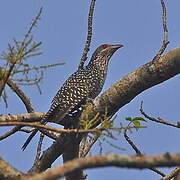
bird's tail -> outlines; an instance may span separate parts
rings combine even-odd
[[[25,142],[22,147],[23,152],[24,151],[32,139],[36,134],[38,131],[38,129],[35,129],[30,135]]]

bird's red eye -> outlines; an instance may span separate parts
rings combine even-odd
[[[108,47],[108,44],[103,44],[102,47],[104,49]]]

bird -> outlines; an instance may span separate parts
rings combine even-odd
[[[56,94],[51,103],[50,109],[49,110],[42,119],[40,123],[45,124],[52,121],[56,122],[64,126],[68,127],[71,122],[68,122],[68,116],[73,116],[73,113],[78,112],[78,109],[82,108],[82,105],[89,99],[93,99],[97,97],[101,91],[106,80],[109,61],[113,54],[120,48],[124,46],[120,44],[111,45],[109,44],[102,44],[96,49],[87,65],[79,69],[70,76]],[[23,150],[25,150],[31,140],[35,135],[38,131],[38,129],[35,129],[28,138],[22,147]]]

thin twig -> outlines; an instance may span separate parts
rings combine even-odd
[[[16,63],[12,63],[14,64],[11,64],[9,70],[8,69],[7,74],[5,71],[4,76],[5,77],[1,77],[0,82],[0,98],[1,96],[3,91],[8,80],[10,76],[12,71],[13,71],[14,68]]]
[[[177,125],[164,120],[160,118],[155,118],[148,115],[144,112],[143,107],[143,100],[141,103],[140,111],[142,115],[145,115],[143,116],[150,120],[154,122],[155,122],[163,124],[174,127],[179,128],[180,128],[180,126],[178,122]]]
[[[8,79],[7,83],[10,88],[14,91],[21,100],[25,106],[28,113],[33,113],[34,111],[34,110],[31,103],[29,99],[25,94],[18,86],[17,84],[10,79]]]
[[[86,145],[86,147],[82,153],[80,157],[86,157],[87,153],[88,154],[92,147],[96,142],[99,138],[99,135],[98,134],[92,138],[89,144]]]
[[[127,132],[127,129],[125,129],[124,132],[124,136],[126,140],[136,153],[138,156],[143,156],[143,155],[139,149],[138,148],[129,137],[126,132]],[[165,176],[165,174],[157,169],[155,168],[147,168],[155,172],[163,177]]]
[[[90,133],[88,132],[99,133],[101,131],[105,130],[101,128],[97,129],[96,128],[92,129],[85,130],[83,129],[65,129],[52,127],[47,125],[43,125],[39,123],[35,122],[36,123],[32,122],[34,123],[24,122],[14,122],[10,121],[12,122],[0,122],[0,126],[26,126],[35,127],[39,129],[40,132],[42,130],[40,129],[46,130],[50,130],[50,131],[62,133],[62,132],[67,133]]]
[[[10,44],[9,46],[9,50],[10,52],[8,54],[4,53],[5,54],[1,56],[3,57],[7,60],[7,64],[10,63],[10,66],[8,71],[4,73],[4,78],[2,75],[0,82],[0,98],[2,94],[2,93],[9,78],[14,69],[16,64],[22,60],[25,56],[27,54],[32,53],[30,52],[38,48],[38,46],[42,43],[39,43],[33,46],[26,52],[23,51],[25,51],[25,47],[26,49],[29,41],[30,43],[32,40],[32,38],[31,38],[28,40],[27,40],[29,37],[34,26],[35,27],[37,25],[38,21],[40,18],[42,11],[42,7],[41,7],[39,12],[37,16],[36,16],[27,32],[24,37],[24,39],[21,44],[21,47],[19,46],[17,41],[15,40],[17,51],[17,53],[13,46],[12,48]],[[23,54],[25,55],[22,55]]]
[[[167,18],[167,12],[166,7],[164,1],[165,0],[161,0],[162,12],[163,10],[162,17],[163,26],[164,36],[164,41],[165,43],[169,42],[168,39],[168,33]]]
[[[32,52],[38,50],[38,46],[42,43],[33,44],[31,48],[25,52],[25,48],[26,49],[28,44],[31,43],[32,39],[33,38],[30,38],[29,37],[32,30],[34,26],[36,26],[37,23],[40,18],[42,11],[42,7],[35,19],[32,23],[30,27],[24,37],[24,39],[20,45],[18,41],[14,40],[16,47],[16,49],[10,45],[9,46],[9,53],[3,53],[2,57],[4,57],[7,62],[7,66],[10,62],[10,67],[8,71],[1,68],[0,69],[1,73],[0,73],[2,77],[1,76],[0,85],[0,98],[7,82],[8,84],[13,91],[17,94],[24,104],[29,114],[30,113],[35,112],[29,100],[24,93],[13,81],[9,79],[12,74],[12,73],[15,68],[16,64],[20,63],[20,62],[27,54]],[[1,140],[13,134],[22,128],[22,126],[18,126],[20,127],[16,127],[4,134],[4,135],[0,137]],[[24,56],[22,55],[24,52]],[[4,77],[2,76],[4,73]],[[27,40],[28,38],[29,38],[29,40]],[[34,55],[36,54],[31,54]]]
[[[65,133],[99,133],[107,129],[103,128],[99,128],[85,129],[66,129],[51,127],[53,126],[44,125],[38,122],[25,122],[9,121],[0,121],[0,126],[28,126],[38,128],[43,134],[44,130],[60,133],[64,132]],[[127,128],[129,129],[132,128],[136,128],[133,126],[131,127]],[[138,128],[145,128],[146,126],[145,127],[141,126],[141,127]],[[126,127],[122,127],[122,129],[126,129]],[[113,131],[113,128],[112,129]]]
[[[176,168],[164,177],[160,180],[170,180],[174,177],[178,175],[180,172],[180,167],[178,167]]]
[[[164,1],[165,0],[160,0],[161,2],[162,12],[162,16],[163,32],[164,36],[162,45],[159,50],[155,57],[154,56],[153,60],[157,60],[156,59],[161,57],[161,56],[165,50],[167,46],[169,43],[168,37],[168,33],[167,18],[167,12],[166,7]]]
[[[36,17],[35,16],[35,20],[34,18],[33,20],[26,34],[25,34],[23,42],[25,42],[31,33],[33,28],[37,26],[38,22],[41,18],[41,14],[42,14],[43,7],[41,7]]]
[[[136,154],[140,156],[143,155],[139,149],[137,147],[131,140],[127,134],[126,131],[127,133],[127,129],[125,129],[124,132],[124,136],[126,140],[136,153]]]
[[[36,157],[34,163],[34,165],[37,165],[39,161],[41,153],[42,145],[43,140],[45,136],[42,132],[40,135],[39,143],[38,141],[38,143]]]
[[[22,90],[18,87],[16,83],[15,83],[9,78],[7,81],[8,86],[15,92],[22,101],[25,106],[28,113],[33,113],[34,111],[34,110],[31,103],[29,99]],[[10,136],[20,130],[23,126],[17,126],[19,127],[15,127],[4,134],[5,135],[0,136],[0,140],[2,140]]]
[[[92,0],[90,5],[88,17],[88,30],[87,37],[84,50],[83,49],[83,54],[81,59],[80,62],[78,69],[80,69],[84,67],[84,64],[87,58],[87,55],[89,50],[92,37],[92,33],[93,29],[92,30],[93,20],[93,15],[95,6],[96,0]]]
[[[8,131],[4,134],[0,136],[0,141],[10,136],[15,133],[21,129],[21,125],[20,127],[18,126],[19,127],[14,127],[14,128]]]
[[[64,62],[60,62],[60,63],[49,64],[47,65],[37,66],[25,68],[21,70],[16,70],[18,71],[13,72],[14,74],[28,72],[33,70],[48,69],[52,67],[59,66],[60,65],[64,65],[65,63]]]
[[[22,128],[24,129],[20,129],[19,131],[27,133],[32,133],[35,129],[36,128],[26,129]]]
[[[161,180],[170,180],[174,177],[178,175],[180,172],[180,167],[176,167],[178,168],[173,169],[170,173],[163,177]]]

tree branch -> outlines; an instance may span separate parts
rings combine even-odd
[[[143,102],[141,102],[141,104],[140,111],[143,116],[144,114],[144,117],[154,122],[163,124],[173,127],[180,128],[180,126],[179,122],[176,124],[171,123],[160,118],[155,118],[148,115],[144,112],[143,107]]]
[[[35,175],[32,177],[27,180],[54,180],[62,177],[73,171],[86,169],[90,168],[101,167],[106,167],[111,166],[131,168],[139,169],[157,167],[171,167],[175,166],[180,165],[180,154],[171,154],[167,153],[163,155],[154,155],[134,156],[122,155],[108,154],[101,156],[97,156],[85,158],[81,158],[70,161],[62,165],[46,171],[42,173]]]
[[[170,180],[174,177],[178,175],[180,172],[180,167],[175,168],[173,171],[170,171],[172,172],[166,175],[166,176],[161,179],[162,180]],[[175,180],[175,179],[174,178],[174,180]]]
[[[180,73],[180,47],[177,48],[172,50],[165,55],[160,58],[156,60],[154,60],[140,67],[134,71],[130,73],[119,81],[111,86],[109,89],[100,96],[95,99],[94,102],[95,107],[93,111],[92,112],[93,115],[98,113],[97,112],[101,114],[105,114],[105,112],[110,116],[114,115],[118,110],[133,99],[139,94],[146,90],[171,78]]]
[[[13,90],[13,93],[14,91],[24,104],[28,113],[33,113],[34,111],[34,110],[29,99],[25,94],[18,86],[16,83],[15,83],[9,78],[7,81],[8,86]]]
[[[0,98],[2,94],[2,93],[9,78],[11,74],[11,73],[13,70],[15,66],[16,62],[15,62],[11,64],[9,70],[7,72],[3,73],[3,71],[0,72],[1,76],[0,77]]]
[[[83,67],[85,62],[87,58],[87,55],[89,50],[92,37],[92,32],[93,28],[92,30],[93,21],[93,17],[94,11],[96,0],[92,0],[91,3],[89,10],[88,19],[88,28],[87,37],[84,50],[83,49],[83,54],[81,59],[80,62],[78,69],[84,68]]]
[[[0,159],[0,179],[7,180],[18,180],[22,179],[19,177],[23,175],[23,173],[19,171],[6,162],[1,158]]]
[[[127,132],[127,129],[125,129],[124,132],[124,136],[126,140],[136,153],[137,156],[143,156],[143,155],[139,149],[138,148],[129,137],[126,132]],[[163,178],[165,175],[165,174],[159,170],[153,167],[149,168],[149,169],[162,176]]]
[[[9,122],[13,121],[14,123],[14,121],[19,122],[39,122],[45,114],[46,113],[39,112],[35,112],[33,113],[20,114],[16,115],[10,115],[0,116],[0,121]]]
[[[168,33],[167,18],[167,12],[166,7],[164,1],[165,0],[160,0],[161,4],[162,12],[162,17],[163,31],[164,37],[162,45],[159,50],[155,57],[154,56],[154,61],[156,58],[160,58],[163,53],[164,52],[166,48],[169,43],[168,37]]]
[[[7,80],[6,81],[8,82],[6,82],[11,89],[13,90],[21,100],[25,106],[28,113],[33,113],[34,111],[34,110],[29,99],[25,94],[18,86],[17,84],[10,79],[10,78],[9,76]],[[16,127],[10,130],[4,134],[5,135],[0,136],[0,140],[4,139],[20,130],[23,127],[21,126],[17,127]],[[2,74],[2,73],[6,75],[7,77],[6,73],[7,74],[6,70],[5,70],[1,68],[0,69],[0,74]],[[0,118],[1,120],[2,115]],[[5,83],[4,86],[5,88]]]
[[[86,129],[88,130],[82,129],[70,129],[56,128],[51,126],[40,124],[42,123],[36,122],[35,123],[29,122],[1,122],[0,120],[0,127],[3,126],[27,126],[34,127],[39,129],[40,132],[42,128],[42,132],[44,132],[44,130],[50,131],[52,132],[63,133],[61,132],[66,133],[77,133],[75,134],[82,133],[99,133],[104,130],[105,130],[104,128],[100,128]],[[124,128],[123,126],[122,129]]]
[[[22,122],[24,121],[29,122],[39,122],[42,117],[43,117],[45,113],[36,112],[34,113],[28,113],[26,114],[14,115],[0,116],[0,122],[13,122],[11,121]],[[0,136],[0,141],[6,138],[20,130],[23,126],[17,126],[19,127],[15,127],[4,134]]]

